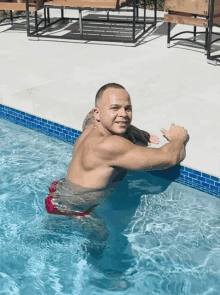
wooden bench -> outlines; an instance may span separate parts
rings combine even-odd
[[[45,2],[44,6],[55,6],[66,7],[85,8],[99,8],[112,9],[116,9],[123,6],[127,5],[130,1],[126,0],[91,0],[93,1],[85,0],[53,0],[55,1],[51,1]]]
[[[26,1],[24,0],[14,0],[10,1],[0,0],[0,10],[7,11],[13,11],[11,10],[18,11],[26,11]],[[43,3],[43,1],[41,0],[30,0],[30,3],[38,5],[42,5]],[[37,11],[41,8],[35,7],[30,7],[30,11]]]
[[[154,2],[154,16],[153,21],[146,19],[146,9],[144,9],[144,16],[139,16],[139,0],[50,0],[45,2],[43,6],[45,13],[45,27],[38,27],[35,31],[31,31],[29,27],[29,21],[27,17],[27,37],[48,38],[79,40],[125,42],[134,43],[153,27],[156,25],[157,16],[156,5],[156,0]],[[53,17],[52,22],[50,19],[50,10],[55,8],[61,10],[61,17]],[[74,10],[78,10],[78,18],[75,13],[68,17],[64,16],[65,9]],[[123,6],[123,15],[121,16],[115,14],[114,12],[119,12]],[[132,13],[132,16],[124,15],[125,12]],[[83,11],[86,11],[85,19],[82,17]],[[106,18],[102,15],[105,10],[107,13]],[[110,20],[110,12],[114,13]],[[95,13],[89,13],[87,11],[95,11]],[[83,30],[83,21],[85,22],[84,31]],[[68,25],[61,25],[67,21]],[[101,11],[101,14],[97,13],[97,11]],[[34,6],[30,3],[30,7]],[[146,5],[146,0],[143,1]],[[149,24],[148,28],[145,27]],[[131,6],[126,8],[125,6]]]
[[[166,14],[164,17],[164,21],[169,23],[182,24],[197,26],[204,27],[208,27],[208,21],[206,17],[207,16],[197,15],[197,17],[196,17],[192,14],[187,13],[175,12],[171,14]]]
[[[169,13],[164,15],[164,21],[168,23],[167,43],[167,47],[170,47],[170,41],[175,40],[186,40],[197,44],[204,47],[207,54],[207,58],[209,59],[210,55],[212,40],[212,29],[213,25],[220,26],[220,0],[165,0],[164,10]],[[171,23],[177,24],[181,24],[190,25],[194,26],[194,31],[192,32],[194,35],[194,40],[178,38],[174,38],[179,35],[185,33],[191,33],[187,31],[183,31],[170,37]],[[205,28],[205,32],[200,32],[205,34],[205,45],[196,41],[196,33],[197,35],[196,26]]]
[[[79,25],[80,35],[83,36],[82,15],[82,9],[111,9],[118,9],[121,7],[128,5],[132,0],[52,0],[54,1],[49,1],[44,3],[44,6],[49,8],[50,7],[60,7],[61,9],[61,18],[63,18],[63,8],[75,8],[79,10]],[[47,9],[47,13],[49,16],[49,12]],[[50,24],[50,20],[48,17],[48,21]],[[108,13],[108,17],[109,19],[109,15]]]
[[[0,0],[0,11],[9,11],[10,15],[10,18],[6,17],[1,20],[0,23],[0,24],[4,22],[7,18],[8,19],[12,22],[10,23],[13,24],[15,19],[20,17],[14,17],[12,13],[12,11],[26,11],[26,0],[12,0],[10,1]],[[37,18],[37,11],[42,8],[40,7],[43,3],[43,0],[30,0],[31,3],[36,5],[34,7],[30,7],[30,12],[34,12],[35,22],[35,26],[36,28],[39,24]],[[24,26],[24,24],[18,23],[16,24],[19,25]],[[5,25],[4,23],[3,25]]]

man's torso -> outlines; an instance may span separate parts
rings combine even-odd
[[[89,188],[105,188],[112,183],[119,181],[126,174],[126,170],[122,168],[114,167],[110,166],[102,160],[99,156],[101,150],[99,145],[104,141],[106,137],[102,136],[93,126],[88,126],[82,134],[80,135],[75,144],[74,150],[73,157],[68,170],[67,175],[67,179],[71,182]]]

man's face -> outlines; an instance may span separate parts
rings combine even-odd
[[[96,119],[101,123],[103,127],[113,134],[122,135],[125,133],[130,124],[132,120],[132,108],[129,94],[123,89],[111,88],[107,88],[102,95],[102,99],[98,101],[97,106],[98,110],[98,115],[96,115]]]

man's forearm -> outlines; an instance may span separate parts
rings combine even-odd
[[[179,163],[180,162],[183,160],[184,160],[185,156],[185,144],[184,144],[182,149],[180,153]]]
[[[182,140],[174,139],[170,141],[161,148],[162,149],[170,156],[171,162],[175,165],[182,161],[185,155],[185,150],[184,141]]]

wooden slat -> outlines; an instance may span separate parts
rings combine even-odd
[[[167,11],[171,11],[184,12],[193,14],[208,15],[208,11],[209,1],[207,0],[165,0],[164,10]],[[218,1],[220,0],[216,0],[214,1]]]
[[[26,11],[26,0],[13,0],[9,2],[7,2],[4,0],[0,0],[0,10],[9,10],[22,11]],[[41,5],[43,4],[43,0],[29,0],[29,3],[34,4],[35,1],[37,3],[35,4]],[[30,11],[37,11],[40,9],[35,7],[30,7]]]
[[[184,24],[191,25],[195,26],[208,27],[208,23],[207,19],[202,19],[190,17],[183,16],[172,14],[166,14],[164,17],[164,21],[166,22],[178,24]]]
[[[220,0],[214,0],[214,14],[216,14],[220,13]]]
[[[214,24],[219,25],[220,25],[220,17],[216,18],[214,18],[213,21]]]
[[[26,5],[26,0],[10,0],[12,1],[6,0],[0,0],[0,4],[6,3],[5,4],[11,3],[15,3],[22,4],[22,3]],[[35,3],[39,5],[43,5],[43,2],[45,1],[41,0],[29,0],[30,5],[31,4],[35,4]]]
[[[50,1],[45,3],[44,5],[54,6],[73,7],[82,7],[101,8],[116,8],[118,0],[91,0],[93,1],[85,0],[56,0],[54,1]],[[120,0],[119,3],[120,6],[124,5],[129,1],[124,0]]]
[[[52,6],[72,7],[84,7],[101,8],[116,8],[116,2],[114,1],[97,2],[91,1],[82,1],[78,0],[74,1],[62,0],[57,0],[55,1],[50,1],[45,3],[45,5]]]
[[[0,10],[9,10],[22,11],[26,11],[26,4],[24,3],[9,3],[3,2],[5,3],[0,3]],[[32,11],[38,11],[39,9],[35,7],[30,7],[29,10]]]
[[[189,13],[179,12],[175,12],[175,15],[188,16],[193,16],[193,14]],[[197,13],[197,17],[205,17],[205,15],[198,15]]]

